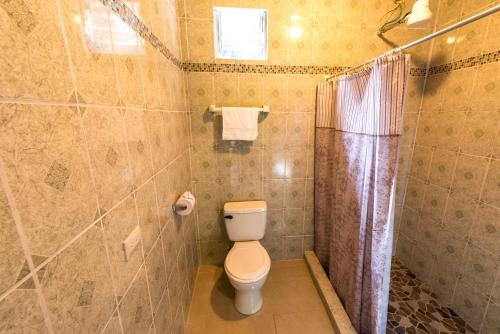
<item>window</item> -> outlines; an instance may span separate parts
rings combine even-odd
[[[214,17],[214,27],[215,57],[223,59],[258,60],[267,60],[267,9],[244,8],[214,7],[213,11]]]
[[[110,13],[108,9],[98,0],[87,0],[86,5],[82,13],[83,19],[83,24],[82,28],[87,44],[89,51],[94,53],[113,54],[111,53],[137,55],[144,54],[144,42],[142,38],[119,17],[115,14]],[[126,1],[126,3],[138,16],[140,11],[140,3],[137,1]]]

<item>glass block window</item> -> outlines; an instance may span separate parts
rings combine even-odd
[[[100,0],[85,0],[85,6],[82,11],[82,29],[87,45],[87,49],[92,53],[137,55],[141,55],[145,53],[143,39],[119,17],[104,6]],[[140,5],[139,1],[124,1],[139,17],[140,9]],[[77,23],[81,23],[81,18],[76,17]]]
[[[243,8],[221,7],[214,7],[213,11],[214,17],[214,29],[215,57],[221,59],[256,60],[266,60],[268,51],[267,32],[267,20],[268,16],[267,9]]]

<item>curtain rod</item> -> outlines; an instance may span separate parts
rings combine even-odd
[[[353,70],[361,68],[379,58],[385,57],[404,50],[415,46],[430,40],[454,30],[497,12],[500,11],[500,5],[495,5],[495,6],[461,21],[440,30],[430,34],[417,40],[391,50],[378,57],[372,58],[365,62],[359,65],[347,69],[342,72],[342,76]],[[337,76],[336,74],[325,77],[325,80],[329,80]]]

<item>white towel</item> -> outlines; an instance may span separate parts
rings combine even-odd
[[[222,107],[223,127],[223,140],[237,140],[252,141],[256,139],[258,135],[258,119],[260,108],[225,107]]]

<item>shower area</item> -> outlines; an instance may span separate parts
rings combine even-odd
[[[333,305],[340,301],[354,327],[345,326],[345,316],[338,316],[338,331],[405,333],[494,333],[499,330],[500,266],[498,255],[500,243],[499,177],[497,155],[500,128],[498,78],[498,50],[489,44],[498,30],[498,17],[484,15],[495,3],[481,7],[478,2],[442,1],[432,7],[435,17],[433,35],[396,48],[394,54],[403,50],[412,57],[410,73],[406,78],[403,62],[380,69],[376,59],[330,77],[331,83],[318,86],[316,122],[315,221],[315,253],[306,254],[319,260],[336,292],[324,292],[331,287],[321,289]],[[389,143],[392,133],[387,124],[399,127],[398,107],[405,105],[399,143]],[[363,114],[371,108],[390,119],[371,120],[371,113]],[[388,42],[386,27],[395,28],[389,24],[381,27],[379,36]],[[391,174],[397,165],[396,189],[391,189]],[[392,145],[399,146],[399,161],[395,163]],[[466,25],[459,21],[476,15],[477,21]],[[391,217],[391,209],[395,207],[393,232]],[[383,243],[392,241],[392,259],[389,259],[391,247]],[[389,54],[378,59],[390,63]],[[388,302],[380,302],[388,289]],[[386,77],[376,79],[379,72],[385,73]],[[388,303],[386,323],[384,313]]]

